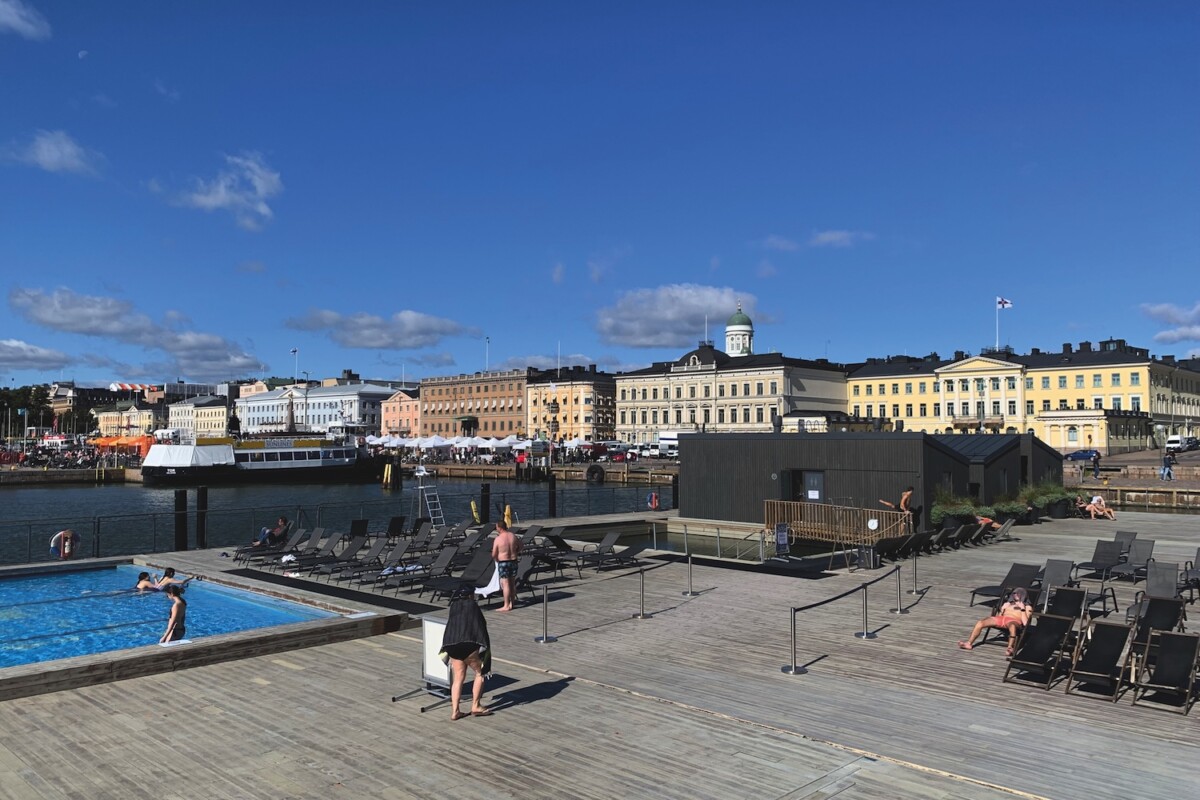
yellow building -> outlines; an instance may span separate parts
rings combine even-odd
[[[595,364],[587,367],[577,366],[530,373],[527,384],[527,411],[526,429],[531,436],[559,441],[609,441],[615,438],[616,400],[614,375],[597,371]]]
[[[463,435],[503,438],[511,434],[523,435],[526,422],[526,379],[535,370],[528,368],[519,370],[479,372],[453,376],[426,378],[420,382],[420,409],[419,424],[421,436],[439,435],[447,438]]]
[[[1062,452],[1096,448],[1106,455],[1160,446],[1169,432],[1189,433],[1200,417],[1200,371],[1193,362],[1176,362],[1173,357],[1154,358],[1146,349],[1129,346],[1124,340],[1110,339],[1093,348],[1092,343],[1066,344],[1057,353],[1033,349],[1029,354],[1017,355],[1010,348],[988,349],[974,357],[960,351],[947,361],[934,354],[923,358],[902,356],[871,360],[851,372],[847,382],[850,413],[879,420],[884,428],[934,433],[992,432],[1031,433]]]

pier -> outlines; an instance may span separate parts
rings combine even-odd
[[[389,698],[419,686],[420,630],[401,631],[0,703],[0,794],[13,797],[158,796],[165,758],[191,793],[216,798],[443,797],[471,786],[505,797],[612,797],[967,798],[1043,797],[1064,800],[1122,797],[1177,800],[1193,786],[1200,718],[1113,703],[1001,682],[1005,647],[990,642],[966,653],[954,645],[987,609],[967,606],[971,588],[997,580],[1013,561],[1039,563],[1050,557],[1086,560],[1097,538],[1110,538],[1118,526],[1157,541],[1155,557],[1182,562],[1194,559],[1200,536],[1187,516],[1124,512],[1117,523],[1067,519],[1014,530],[1016,539],[919,559],[919,595],[912,595],[912,562],[901,562],[903,616],[888,613],[898,599],[891,576],[869,589],[871,640],[854,637],[861,626],[859,595],[804,613],[798,621],[798,653],[806,674],[790,675],[789,609],[833,597],[887,572],[813,569],[787,574],[695,564],[665,554],[633,567],[545,580],[550,644],[535,643],[543,628],[540,588],[511,614],[487,613],[497,670],[485,693],[495,716],[451,722],[445,706],[420,714],[421,698],[391,703]],[[202,574],[231,568],[216,550],[155,555],[155,562]],[[1122,614],[1137,587],[1122,581],[1116,585]],[[646,619],[634,619],[644,577]]]

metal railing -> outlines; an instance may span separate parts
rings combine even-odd
[[[799,613],[830,604],[856,593],[862,592],[862,630],[855,633],[855,638],[862,640],[872,640],[877,638],[876,632],[870,631],[868,605],[868,588],[894,574],[896,575],[896,591],[897,603],[896,608],[890,609],[891,613],[900,614],[907,614],[908,610],[903,606],[901,584],[901,568],[898,564],[888,572],[878,577],[832,597],[803,606],[790,608],[790,624],[791,658],[790,664],[784,666],[781,671],[786,674],[796,675],[805,674],[808,669],[797,664],[797,647],[796,618]]]

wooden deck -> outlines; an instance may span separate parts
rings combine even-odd
[[[489,615],[498,675],[487,690],[496,716],[450,723],[445,707],[420,715],[421,699],[388,701],[419,683],[419,641],[407,631],[0,703],[0,797],[432,797],[472,791],[502,797],[986,798],[1020,796],[1059,798],[1175,798],[1191,796],[1200,740],[1200,711],[1186,717],[1115,703],[1002,683],[1003,646],[988,644],[968,653],[954,647],[985,609],[967,607],[970,588],[999,579],[1011,562],[1090,557],[1094,540],[1127,528],[1155,541],[1159,560],[1191,560],[1200,541],[1196,517],[1125,512],[1116,523],[1073,520],[1015,529],[1018,540],[921,559],[917,565],[924,596],[901,595],[911,613],[895,616],[896,583],[889,577],[869,593],[871,642],[853,638],[862,625],[860,594],[803,614],[798,621],[799,659],[810,671],[794,677],[780,672],[789,659],[789,608],[834,595],[885,572],[838,572],[810,578],[695,565],[693,580],[698,597],[683,597],[688,569],[680,562],[649,562],[645,573],[647,619],[630,619],[639,608],[638,570],[619,570],[549,583],[548,628],[558,643],[536,644],[543,625],[540,603]],[[181,554],[172,562],[183,569],[219,570],[228,563],[210,552]],[[913,587],[910,562],[902,570],[903,590]],[[1118,586],[1122,612],[1134,590]]]

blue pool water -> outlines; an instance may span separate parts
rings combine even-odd
[[[138,593],[131,591],[142,568],[130,564],[112,568],[16,577],[0,579],[0,668],[117,650],[157,643],[165,629],[171,605],[166,595],[158,592]],[[188,639],[336,616],[331,612],[205,582],[189,582],[183,596],[187,604],[186,626]]]

